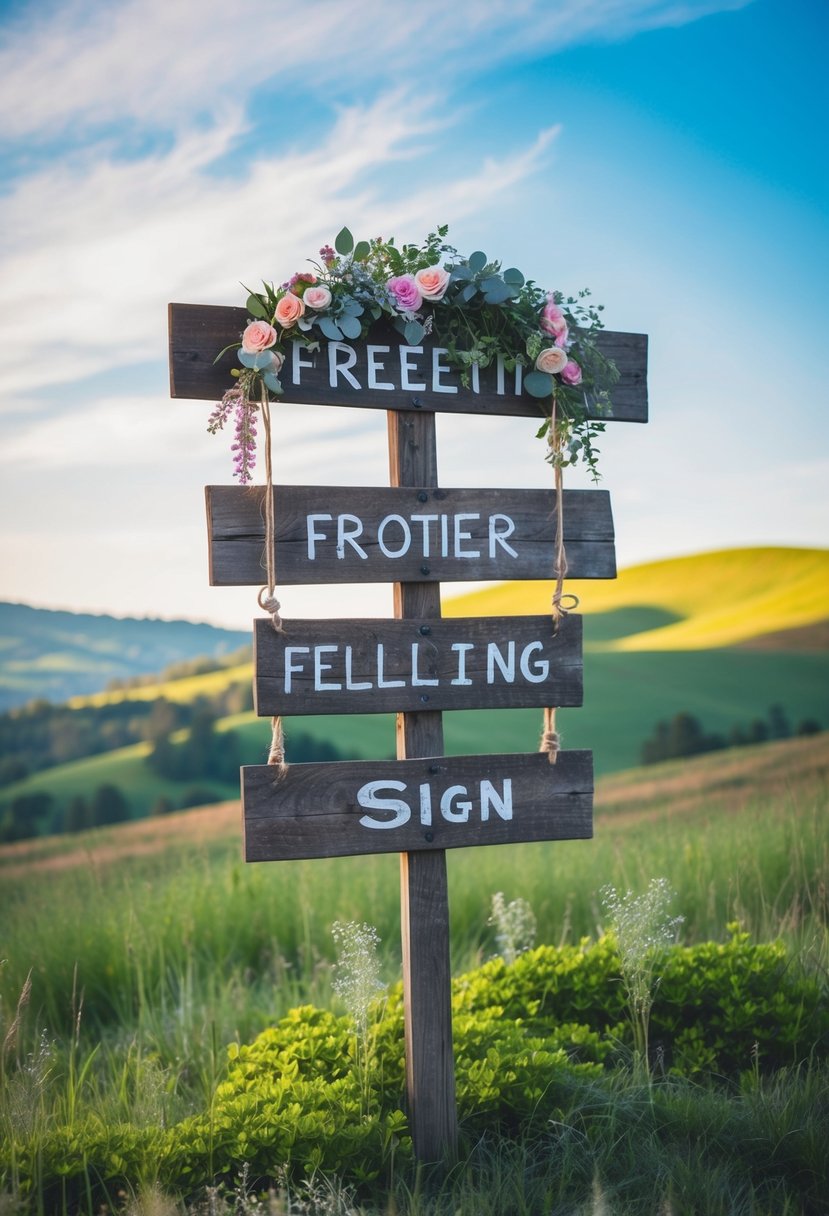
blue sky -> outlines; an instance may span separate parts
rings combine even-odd
[[[602,443],[604,487],[611,491],[622,565],[713,548],[760,544],[827,545],[829,453],[824,366],[828,258],[825,58],[829,13],[824,3],[717,0],[423,0],[415,6],[388,0],[309,0],[299,11],[265,3],[253,11],[210,0],[106,2],[0,4],[0,300],[4,356],[0,369],[0,596],[46,606],[157,616],[185,615],[245,628],[256,611],[253,591],[207,588],[202,486],[231,480],[226,443],[204,432],[209,405],[168,399],[165,308],[169,299],[242,304],[240,282],[288,278],[346,223],[355,233],[418,240],[441,221],[462,253],[481,247],[551,289],[591,288],[611,328],[650,334],[652,419],[647,427],[612,425]],[[279,412],[275,478],[287,482],[382,485],[387,479],[384,420],[377,413],[283,406]],[[549,472],[526,422],[440,419],[439,460],[444,485],[545,485]],[[336,613],[390,612],[389,590],[338,591]],[[293,587],[282,596],[285,615],[328,615],[327,596]]]

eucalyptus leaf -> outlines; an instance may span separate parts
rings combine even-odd
[[[361,261],[368,257],[370,250],[369,242],[363,240],[357,243],[353,253],[353,257],[355,261]]]
[[[467,266],[463,265],[457,265],[452,269],[450,276],[450,281],[455,282],[468,281],[472,276],[471,272]]]
[[[533,370],[523,377],[523,386],[527,393],[532,396],[539,399],[548,397],[552,394],[553,386],[553,379],[552,375],[537,370]]]
[[[514,298],[515,293],[514,289],[500,279],[489,278],[481,286],[488,304],[500,304],[510,299]]]
[[[347,227],[343,227],[338,234],[335,240],[335,246],[336,252],[343,256],[349,254],[352,250],[354,246],[354,240],[352,235]]]
[[[360,321],[356,316],[349,314],[345,314],[339,318],[338,325],[344,336],[350,339],[358,339],[362,331],[362,326]]]
[[[469,256],[467,264],[472,272],[477,274],[487,265],[487,255],[481,251],[475,251]]]
[[[477,284],[473,283],[469,283],[463,288],[459,294],[459,297],[462,302],[467,302],[473,298],[477,293],[478,289]]]
[[[246,303],[246,307],[248,314],[256,319],[267,320],[269,315],[267,310],[259,297],[252,293],[248,298]]]
[[[342,339],[343,333],[339,326],[329,317],[322,317],[319,322],[320,328],[326,337],[331,340],[338,341]]]
[[[514,267],[506,269],[503,273],[504,280],[512,286],[520,289],[524,285],[525,279],[521,271]]]
[[[418,321],[410,321],[405,324],[403,331],[407,345],[419,345],[425,334],[425,329]]]
[[[264,368],[269,368],[272,364],[272,352],[269,350],[251,353],[240,349],[238,356],[239,360],[245,367],[256,370],[260,370]]]
[[[545,437],[549,431],[551,423],[551,421],[548,417],[543,423],[536,434],[535,438],[541,439]]]
[[[276,374],[272,372],[265,372],[263,375],[263,380],[266,386],[272,391],[281,395],[283,392],[281,382]]]

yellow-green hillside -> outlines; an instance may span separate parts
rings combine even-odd
[[[620,651],[707,650],[743,644],[769,634],[807,627],[829,619],[829,550],[766,547],[726,550],[653,562],[622,570],[616,580],[569,580],[565,589],[580,597],[579,611],[588,614],[609,614],[633,609],[650,611],[653,619],[643,618],[647,625],[590,647]],[[551,583],[513,581],[448,600],[443,611],[450,616],[542,613],[550,607]]]

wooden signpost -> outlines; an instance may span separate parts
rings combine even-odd
[[[559,752],[554,765],[545,754],[444,756],[443,709],[573,706],[582,704],[581,618],[569,614],[555,633],[550,616],[441,620],[440,581],[554,578],[556,507],[553,491],[441,488],[438,478],[434,412],[442,411],[539,418],[539,402],[522,394],[520,372],[507,374],[501,364],[472,376],[465,387],[434,345],[406,346],[392,329],[378,328],[363,342],[325,342],[315,355],[296,342],[281,374],[287,401],[387,410],[391,485],[380,488],[274,486],[276,585],[393,582],[394,620],[287,620],[278,634],[268,619],[255,622],[255,705],[260,716],[396,711],[398,760],[243,767],[242,794],[246,860],[263,861],[400,852],[401,902],[408,1117],[416,1155],[423,1162],[451,1156],[457,1137],[450,1001],[449,922],[446,849],[465,846],[589,838],[592,834],[593,755],[587,751]],[[205,400],[223,395],[234,356],[212,360],[246,325],[242,309],[170,305],[171,395]],[[208,487],[207,500],[211,585],[262,585],[265,566],[263,488]],[[616,576],[610,499],[605,491],[566,491],[564,497],[564,538],[570,575],[581,579]],[[622,374],[613,394],[613,420],[647,422],[646,337],[604,332],[600,344]]]

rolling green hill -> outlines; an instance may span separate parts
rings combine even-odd
[[[565,747],[593,749],[597,774],[614,773],[638,764],[642,744],[657,723],[685,710],[698,718],[707,732],[724,733],[766,716],[771,706],[780,705],[795,729],[806,718],[829,728],[829,551],[796,549],[744,549],[651,563],[624,570],[616,581],[567,584],[580,597],[585,629],[585,691],[583,708],[560,711],[559,726]],[[1,791],[0,802],[41,789],[52,794],[58,806],[106,781],[121,786],[129,796],[134,815],[145,814],[163,794],[177,804],[194,782],[174,783],[152,775],[144,761],[146,746],[139,745],[38,773]],[[450,754],[534,750],[540,733],[540,710],[453,712],[444,715],[446,747]],[[385,758],[394,754],[395,723],[388,714],[288,719],[286,729],[289,761],[292,741],[302,734],[329,741],[348,758]],[[444,612],[452,616],[543,612],[549,606],[550,584],[523,582],[485,588],[446,602]],[[179,680],[98,694],[73,702],[78,705],[161,697],[188,702],[250,678],[250,667],[239,666]],[[220,729],[237,731],[243,763],[264,763],[269,740],[269,723],[249,713],[222,720]],[[237,787],[198,782],[210,786],[215,796],[234,798]]]
[[[96,692],[115,679],[124,679],[158,672],[175,662],[203,656],[222,657],[250,644],[249,634],[181,620],[137,619],[39,609],[22,604],[0,603],[0,711],[40,698],[59,703],[79,694]]]

